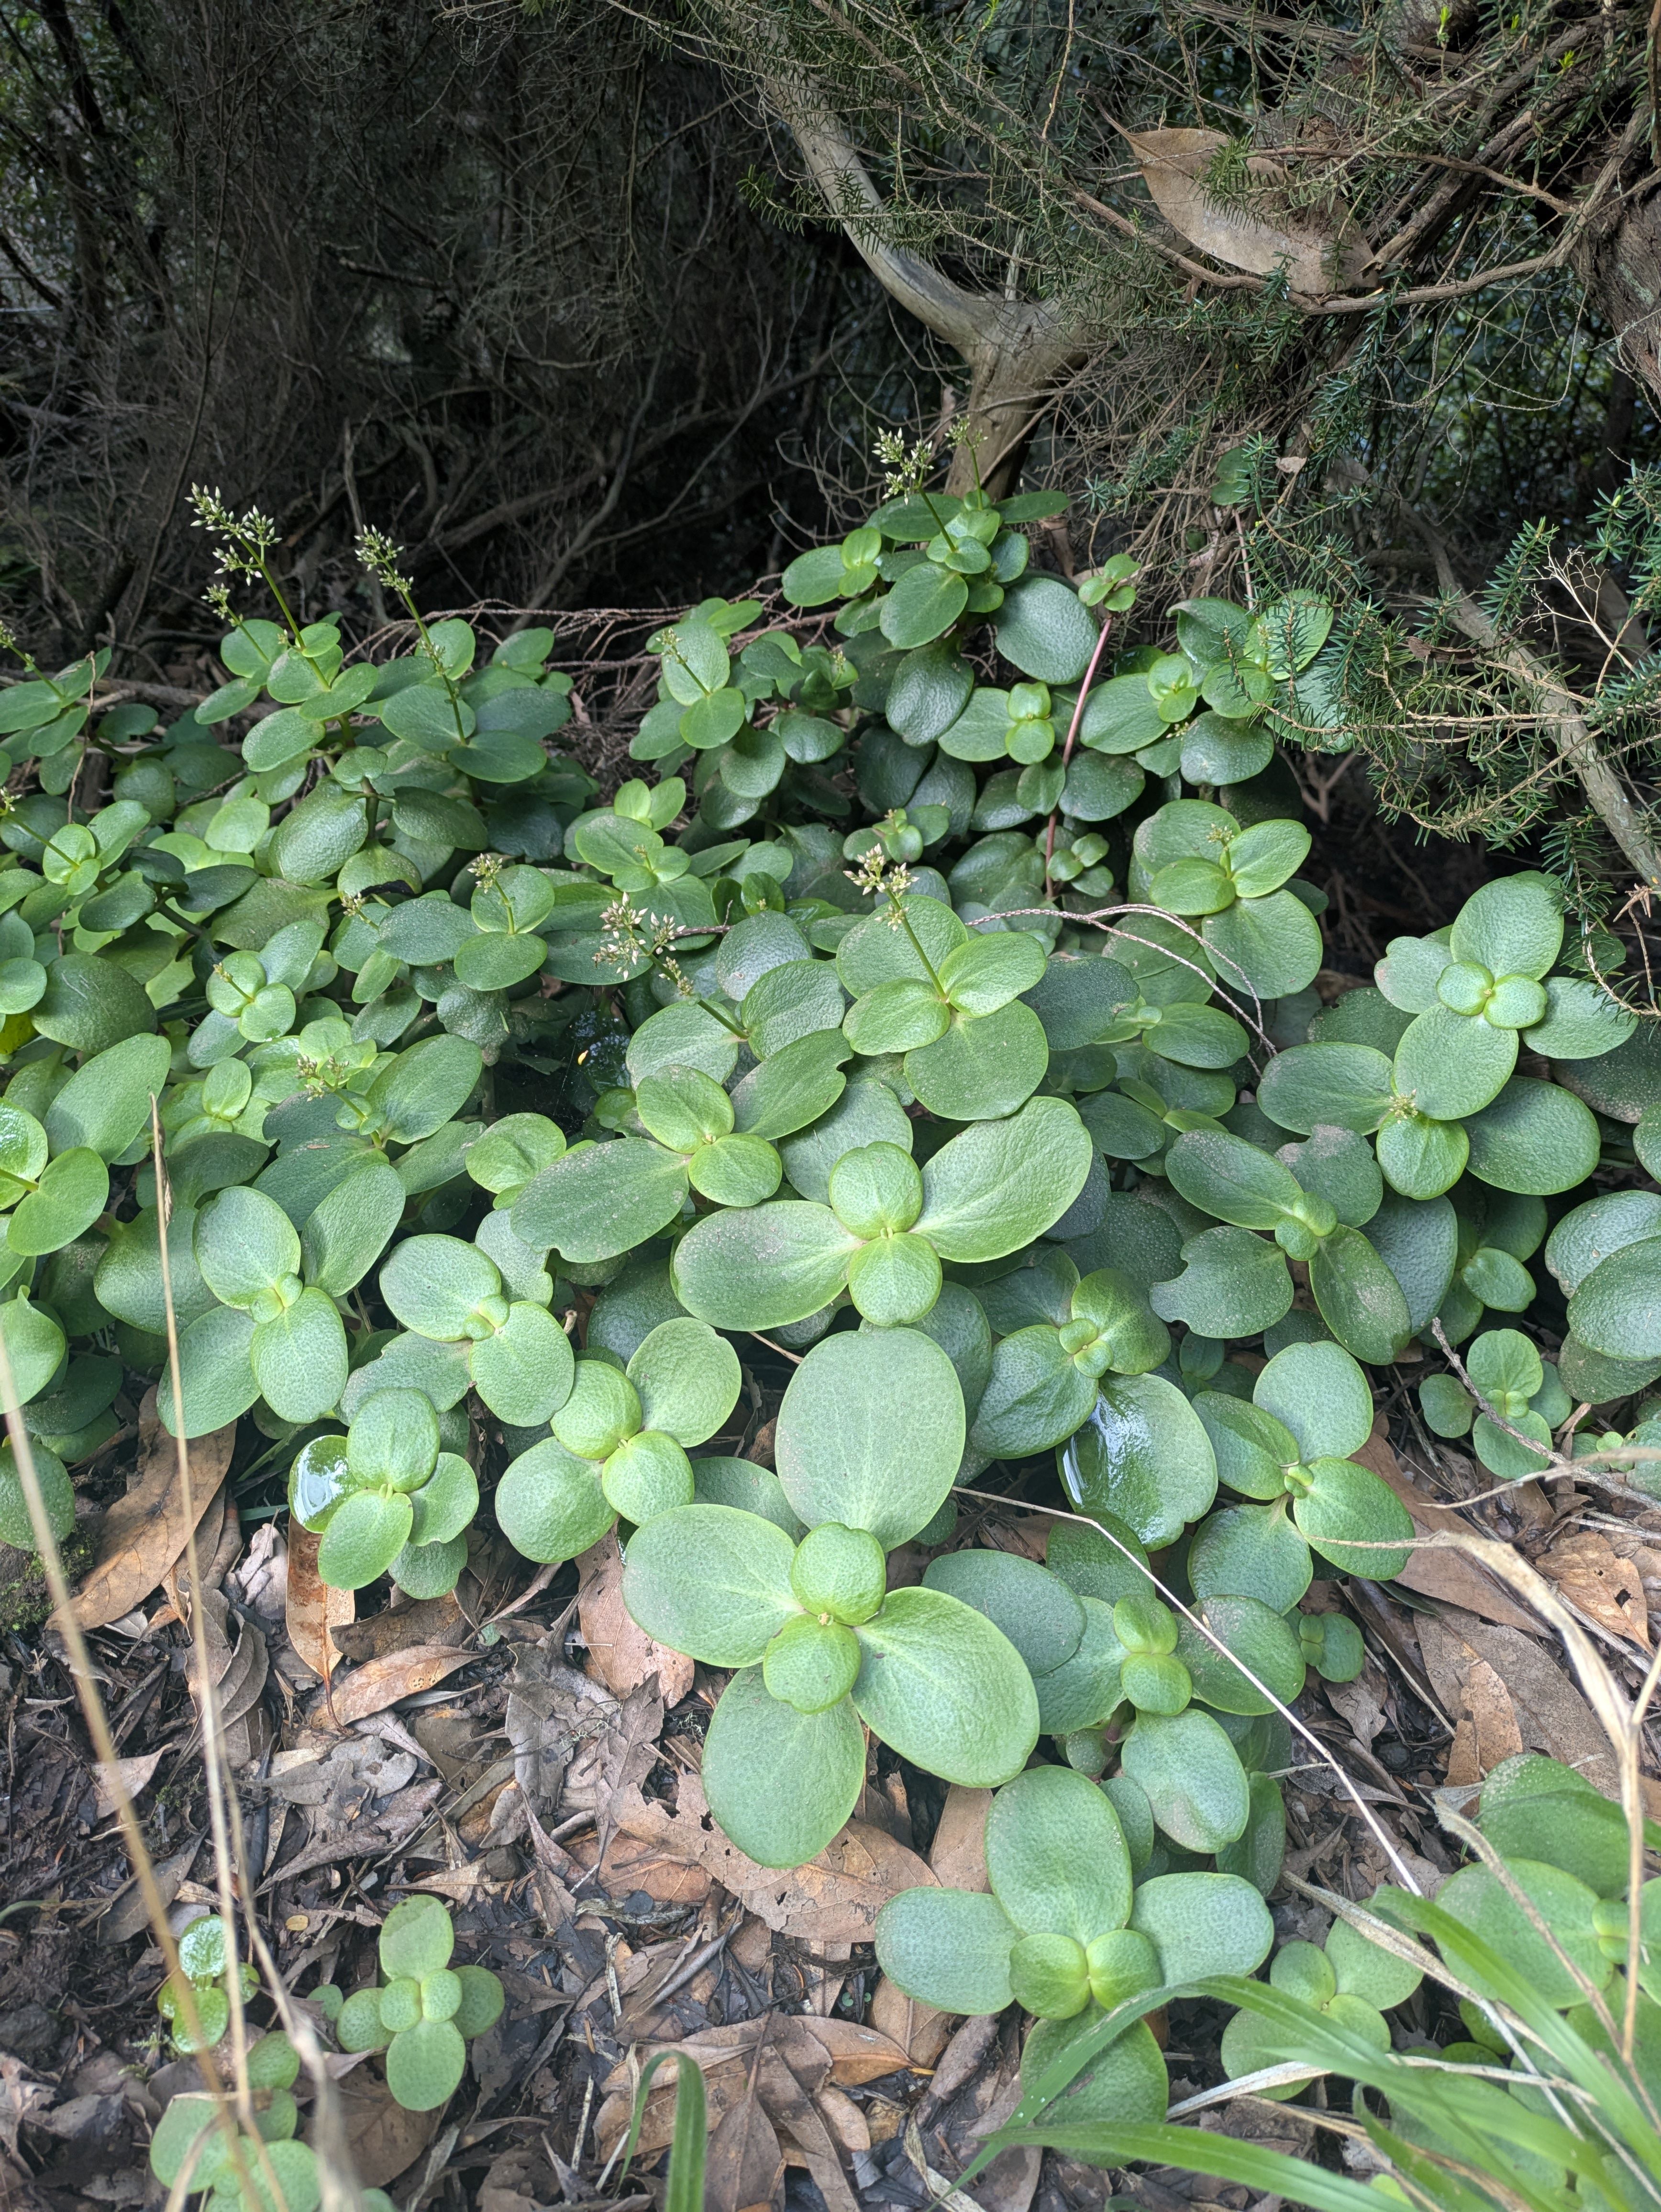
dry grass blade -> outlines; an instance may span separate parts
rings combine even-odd
[[[236,2100],[246,2133],[253,2141],[269,2189],[279,2204],[286,2201],[256,2125],[246,2065],[246,2023],[236,1963],[236,1869],[248,1865],[236,1792],[225,1771],[217,1693],[209,1662],[189,1449],[186,1439],[179,1336],[166,1230],[173,1209],[157,1101],[151,1097],[152,1144],[157,1195],[164,1233],[158,1238],[179,1474],[184,1504],[190,1583],[190,1624],[201,1683],[202,1747],[225,1948]],[[323,2203],[330,2212],[361,2212],[361,2197],[344,2145],[345,2134],[332,2084],[316,2038],[291,2006],[259,1925],[253,1899],[245,1888],[243,1899],[252,1950],[257,1954],[284,2024],[314,2085],[320,2142],[329,2142],[335,2154],[317,2157]]]
[[[116,1814],[145,1905],[146,1915],[176,1992],[187,2031],[198,2047],[198,2061],[211,2093],[221,2101],[217,2118],[240,2181],[254,2195],[235,2122],[231,2117],[224,2081],[205,2042],[192,1986],[183,1973],[165,1902],[131,1799],[119,1776],[119,1755],[97,1686],[98,1674],[75,1612],[57,1541],[46,1509],[28,1435],[21,1419],[13,1371],[3,1341],[0,1340],[0,1400],[4,1401],[4,1419],[45,1577],[53,1602],[53,1621],[68,1648],[78,1700],[102,1771],[110,1777]]]

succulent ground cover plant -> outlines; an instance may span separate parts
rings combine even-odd
[[[97,660],[6,693],[7,753],[35,782],[1,820],[0,1346],[60,1524],[125,1382],[162,1376],[172,1307],[186,1437],[249,1417],[331,1583],[435,1597],[453,1587],[482,1512],[532,1561],[561,1563],[620,1528],[625,1604],[648,1635],[723,1674],[702,1769],[715,1818],[753,1859],[793,1866],[824,1848],[856,1803],[874,1743],[933,1774],[999,1790],[994,1898],[964,1907],[963,1976],[1028,2002],[1053,2039],[1210,1929],[1248,1973],[1284,1845],[1285,1719],[1310,1667],[1343,1680],[1363,1663],[1353,1623],[1301,1607],[1316,1571],[1387,1579],[1404,1565],[1412,1523],[1367,1466],[1376,1370],[1415,1349],[1426,1418],[1505,1480],[1534,1472],[1573,1406],[1591,1407],[1598,1449],[1653,1421],[1661,1202],[1646,1179],[1661,1097],[1652,1036],[1596,983],[1549,878],[1525,871],[1485,885],[1435,934],[1394,940],[1372,982],[1323,1001],[1319,910],[1286,749],[1343,741],[1317,719],[1340,635],[1321,599],[1186,603],[1171,639],[1122,647],[1136,579],[1122,558],[1074,582],[1033,571],[1026,528],[1051,502],[934,493],[908,469],[865,526],[786,572],[787,611],[710,599],[654,637],[662,681],[613,794],[551,745],[572,712],[545,629],[486,647],[466,622],[423,620],[384,539],[362,550],[409,615],[407,653],[350,660],[337,623],[293,621],[266,573],[271,525],[200,500],[231,575],[271,596],[245,616],[223,590],[225,685],[166,730],[127,706],[92,719]],[[447,1960],[402,1966],[350,2031],[418,2055],[457,2048]],[[953,1492],[980,1480],[1059,1513],[1043,1563],[964,1540]],[[1031,1834],[1080,1823],[1124,1879],[1086,1899],[1022,1887]],[[731,1453],[746,1364],[791,1363],[770,1470]],[[1379,1997],[1341,1954],[1281,1968],[1329,2023]],[[15,1467],[0,1457],[0,1536],[27,1535]],[[929,1996],[902,1912],[883,1940]],[[1152,2107],[1154,2071],[1137,2039],[1119,2055]],[[1566,1300],[1567,1328],[1548,1326],[1541,1267]]]

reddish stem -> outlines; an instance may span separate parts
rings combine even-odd
[[[1110,611],[1104,616],[1102,629],[1082,682],[1064,745],[1062,764],[1064,772],[1068,765],[1085,707],[1112,627],[1113,616]],[[1044,890],[1046,897],[1052,895],[1050,872],[1057,818],[1056,811],[1052,811],[1048,820],[1045,847]]]

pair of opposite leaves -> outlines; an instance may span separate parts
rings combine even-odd
[[[924,1529],[948,1498],[965,1440],[963,1395],[950,1359],[929,1337],[898,1328],[833,1335],[815,1346],[796,1371],[780,1408],[775,1443],[778,1479],[791,1510],[809,1532],[800,1547],[778,1525],[755,1514],[711,1503],[677,1507],[638,1527],[625,1552],[624,1598],[633,1618],[654,1639],[709,1664],[739,1669],[715,1709],[706,1744],[703,1781],[712,1810],[733,1843],[762,1864],[797,1865],[816,1856],[850,1815],[864,1779],[864,1724],[916,1765],[969,1786],[989,1786],[1018,1773],[1037,1740],[1039,1717],[1031,1677],[1015,1647],[982,1612],[934,1588],[885,1591],[882,1554]],[[858,1572],[824,1574],[825,1559],[854,1561]],[[805,1668],[823,1660],[822,1691],[804,1682]]]

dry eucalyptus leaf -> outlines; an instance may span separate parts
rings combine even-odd
[[[359,2185],[364,2187],[384,2187],[412,2165],[436,2134],[443,2112],[410,2112],[396,2103],[384,2079],[366,2069],[358,2069],[340,2082],[338,2090],[343,2121]]]
[[[1565,1599],[1614,1636],[1634,1640],[1648,1650],[1651,1643],[1647,1607],[1640,1564],[1615,1553],[1608,1536],[1597,1531],[1576,1530],[1559,1540],[1537,1562],[1545,1574],[1555,1583]]]
[[[1516,1600],[1478,1561],[1454,1550],[1427,1549],[1415,1552],[1396,1580],[1411,1591],[1460,1607],[1493,1623],[1540,1637],[1547,1633],[1543,1624]],[[1458,1515],[1425,1496],[1401,1468],[1381,1422],[1354,1457],[1386,1483],[1407,1508],[1421,1536],[1447,1531],[1469,1533]]]
[[[516,1646],[514,1672],[509,1680],[504,1727],[514,1761],[514,1776],[528,1805],[537,1810],[557,1802],[568,1769],[579,1747],[593,1745],[615,1723],[619,1711],[617,1699],[603,1686],[563,1661],[562,1638],[552,1636]],[[586,1760],[581,1776],[573,1774],[566,1811],[595,1809],[599,1805],[599,1761],[597,1753]]]
[[[137,1469],[131,1489],[107,1510],[98,1530],[94,1565],[70,1603],[76,1622],[85,1630],[119,1620],[156,1589],[181,1556],[192,1531],[179,1470],[179,1444],[162,1429],[156,1416],[155,1389],[150,1389],[141,1406]],[[230,1462],[237,1427],[233,1424],[193,1441],[188,1446],[195,1523],[200,1524],[218,1495]]]
[[[744,2094],[719,2119],[709,2137],[705,2179],[706,2203],[709,2212],[750,2212],[750,2209],[771,2204],[782,2178],[784,2161],[777,2134],[753,2085],[746,2081]]]
[[[113,1762],[98,1761],[95,1769],[94,1801],[97,1815],[101,1818],[113,1812],[119,1801],[118,1790],[131,1801],[149,1784],[165,1753],[156,1752],[120,1759]]]
[[[332,1632],[353,1623],[356,1612],[356,1593],[334,1589],[321,1581],[317,1565],[321,1538],[291,1516],[283,1615],[290,1644],[297,1657],[320,1680],[334,1674],[338,1667],[338,1646],[332,1640]]]
[[[704,1869],[773,1929],[818,1944],[871,1942],[878,1911],[899,1890],[935,1881],[923,1860],[881,1830],[851,1821],[815,1860],[793,1869],[764,1869],[739,1851],[709,1818],[699,1778],[689,1773],[678,1779],[675,1807],[642,1797],[637,1790],[620,1794],[617,1808],[619,1829],[654,1845],[666,1855]]]
[[[1417,1623],[1420,1646],[1429,1681],[1445,1711],[1457,1722],[1464,1711],[1464,1683],[1477,1660],[1486,1661],[1500,1680],[1513,1705],[1524,1748],[1542,1752],[1579,1771],[1606,1796],[1619,1797],[1619,1777],[1609,1741],[1573,1680],[1550,1650],[1531,1638],[1451,1608],[1441,1618],[1422,1615]]]
[[[420,1645],[372,1660],[335,1681],[332,1695],[332,1717],[344,1727],[411,1696],[429,1690],[475,1658],[474,1654],[445,1646]],[[313,1726],[327,1726],[331,1710],[330,1703],[320,1698],[312,1718]]]
[[[622,1595],[622,1559],[614,1529],[580,1559],[579,1620],[584,1641],[588,1648],[592,1669],[617,1698],[623,1698],[648,1678],[654,1677],[666,1705],[672,1706],[691,1692],[694,1677],[694,1662],[649,1639],[624,1608]]]
[[[454,1645],[469,1639],[474,1632],[456,1591],[441,1598],[389,1609],[331,1632],[336,1650],[350,1660],[361,1662],[388,1656],[417,1645]],[[466,1577],[457,1589],[464,1595],[468,1589]]]
[[[1372,260],[1372,249],[1346,210],[1335,210],[1325,227],[1310,212],[1273,217],[1278,203],[1273,198],[1254,202],[1253,210],[1227,208],[1206,190],[1201,179],[1215,155],[1230,142],[1221,132],[1192,128],[1171,128],[1124,134],[1141,167],[1144,180],[1161,215],[1185,240],[1227,266],[1269,276],[1285,263],[1292,290],[1313,297],[1356,288]],[[1247,163],[1252,177],[1269,185],[1285,176],[1281,162],[1258,155]]]
[[[1506,1759],[1521,1753],[1525,1748],[1512,1699],[1500,1675],[1488,1661],[1477,1658],[1466,1668],[1462,1686],[1463,1711],[1457,1723],[1445,1779],[1450,1786],[1477,1784]]]

